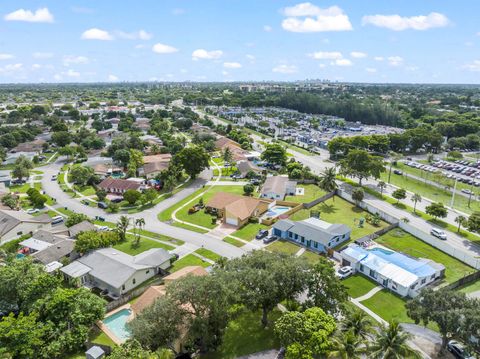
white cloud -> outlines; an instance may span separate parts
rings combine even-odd
[[[380,56],[375,56],[374,59],[375,61],[379,61],[379,62],[384,60],[384,57]]]
[[[341,66],[352,66],[353,64],[351,60],[347,59],[336,59],[335,61],[331,63],[332,65]]]
[[[46,23],[53,23],[54,19],[53,15],[49,12],[48,8],[40,8],[33,12],[30,10],[20,9],[5,15],[4,18],[7,21],[23,21],[27,22]]]
[[[181,71],[180,72],[184,74],[189,72],[188,71],[188,70],[183,68],[179,70]]]
[[[314,59],[321,60],[326,60],[324,59],[330,60],[334,60],[343,58],[343,54],[337,51],[332,52],[328,52],[318,51],[320,52],[315,52],[309,55],[311,57]]]
[[[15,56],[11,54],[5,53],[0,53],[0,60],[6,60],[13,59]]]
[[[320,69],[321,67],[322,69],[326,67],[327,65],[323,63],[321,63],[318,65]]]
[[[152,48],[152,51],[159,54],[167,54],[174,53],[179,51],[178,49],[172,46],[160,43],[156,43]]]
[[[256,57],[254,55],[248,54],[246,55],[245,55],[247,59],[251,61],[255,61],[256,59]]]
[[[223,65],[225,68],[233,69],[237,69],[242,67],[242,65],[240,63],[236,62],[224,62]]]
[[[479,72],[480,70],[480,60],[475,60],[470,63],[465,65],[464,68],[470,71],[477,72]]]
[[[341,31],[345,31],[353,29],[348,17],[339,6],[333,6],[323,9],[316,6],[308,2],[304,3],[301,3],[291,7],[286,7],[283,11],[284,15],[288,17],[282,21],[282,28],[287,31],[303,33],[308,32]]]
[[[271,32],[273,30],[271,26],[267,25],[264,25],[263,27],[264,31],[269,32]]]
[[[117,31],[116,34],[117,36],[122,39],[133,40],[148,40],[152,38],[154,34],[149,33],[144,30],[139,30],[139,31],[128,33],[129,32]]]
[[[120,79],[116,76],[112,74],[108,75],[108,78],[107,78],[109,82],[115,82],[119,80]]]
[[[17,63],[15,64],[8,64],[2,67],[0,67],[0,74],[4,74],[9,75],[14,74],[20,70],[24,69],[23,68],[23,64],[21,63]]]
[[[223,70],[222,73],[223,76],[228,76],[229,75],[228,71]]]
[[[216,50],[208,51],[204,49],[198,49],[192,52],[192,58],[193,60],[206,59],[217,59],[219,58],[223,55],[223,51],[220,50]]]
[[[66,72],[62,74],[64,74],[69,77],[73,77],[76,78],[80,77],[80,73],[72,69],[70,69]]]
[[[113,37],[108,31],[96,28],[92,28],[87,30],[82,33],[81,38],[87,40],[98,40],[107,41],[115,39]]]
[[[444,15],[440,13],[433,12],[427,15],[423,15],[408,17],[403,17],[399,15],[367,15],[362,18],[362,25],[370,24],[379,27],[385,28],[396,31],[401,31],[409,29],[418,30],[426,30],[432,28],[445,27],[450,23],[449,19]]]
[[[366,68],[365,71],[369,73],[376,73],[377,71],[377,69],[375,68]]]
[[[398,56],[391,56],[387,58],[388,61],[391,66],[399,66],[403,65],[404,59],[402,57]]]
[[[54,80],[59,81],[63,80],[62,79],[62,76],[59,74],[55,74],[54,76]]]
[[[53,57],[54,55],[53,53],[45,52],[35,52],[32,54],[33,58],[38,59],[48,59]]]
[[[273,72],[285,74],[291,74],[299,72],[297,66],[293,65],[289,65],[283,64],[277,66],[272,69]]]
[[[89,59],[88,58],[84,56],[79,56],[67,55],[63,57],[63,62],[64,66],[69,66],[73,64],[85,64],[89,63]]]
[[[42,68],[42,65],[38,64],[33,64],[32,67],[32,69],[36,70]]]
[[[363,52],[353,51],[349,53],[352,58],[366,58],[367,56],[367,54]]]

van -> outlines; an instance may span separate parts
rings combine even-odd
[[[61,216],[56,216],[52,218],[52,222],[51,223],[52,225],[62,223],[64,220],[65,219]]]
[[[447,237],[444,231],[438,229],[432,228],[430,232],[431,235],[436,237],[442,240],[446,240],[447,238]]]

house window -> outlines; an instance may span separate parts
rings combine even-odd
[[[397,290],[397,284],[394,282],[392,282],[392,288],[393,290]]]
[[[425,284],[426,282],[426,278],[423,278],[421,282],[421,284]]]
[[[150,270],[146,270],[146,274],[149,274]]]
[[[291,232],[289,232],[289,237],[292,238],[293,238],[293,233]]]
[[[417,284],[417,283],[414,284],[409,287],[413,290],[414,288],[415,290],[415,288]]]
[[[132,283],[133,284],[135,285],[136,284],[136,280],[137,279],[133,278]]]
[[[336,242],[339,242],[339,238],[336,238]]]
[[[435,279],[435,275],[434,273],[431,277],[432,280]]]
[[[294,237],[296,241],[298,238],[298,234],[297,235],[296,233]]]
[[[125,290],[125,285],[122,285],[122,290]]]
[[[376,272],[374,270],[370,270],[369,274],[371,277],[376,279]]]
[[[318,248],[318,242],[313,242],[314,244],[314,248]]]
[[[364,271],[364,267],[363,264],[360,264],[359,270],[362,272]]]
[[[345,235],[342,235],[342,239],[346,238],[345,237]]]

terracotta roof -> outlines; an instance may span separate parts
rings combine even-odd
[[[150,306],[154,303],[156,299],[165,295],[165,286],[150,286],[135,302],[131,307],[135,314],[137,315],[146,308]]]
[[[144,164],[143,169],[144,174],[148,174],[162,171],[167,169],[169,165],[169,162],[150,162],[152,163],[148,163]]]
[[[230,193],[222,192],[217,192],[209,201],[205,206],[215,208],[221,210],[225,210],[231,213],[236,216],[242,220],[244,220],[251,216],[254,211],[261,202],[268,203],[272,202],[269,200],[256,198],[238,195]]]
[[[110,177],[105,179],[98,185],[101,188],[108,189],[112,189],[125,190],[125,191],[130,189],[137,190],[140,188],[141,184],[136,182],[122,179],[115,179]]]
[[[236,161],[244,160],[246,159],[246,155],[248,152],[242,149],[240,145],[236,142],[226,137],[220,137],[220,138],[216,140],[215,145],[216,148],[223,151],[228,147],[231,151],[233,155],[233,159]]]
[[[172,156],[171,154],[167,153],[165,154],[161,154],[145,156],[144,155],[143,160],[144,164],[150,163],[161,162],[168,162],[171,160]]]
[[[246,160],[242,161],[240,161],[236,164],[237,168],[238,171],[243,175],[247,174],[250,171],[258,172],[262,172],[262,169],[255,164],[250,161]]]
[[[199,266],[187,266],[163,278],[165,283],[166,284],[167,284],[173,281],[188,275],[201,276],[207,275],[208,273],[203,267]]]

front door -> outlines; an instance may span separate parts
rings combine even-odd
[[[307,240],[306,245],[307,247],[311,247],[311,241],[309,240]]]

